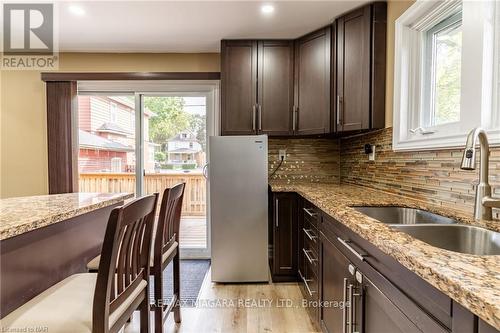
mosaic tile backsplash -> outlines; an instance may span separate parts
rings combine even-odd
[[[474,171],[463,171],[460,167],[463,149],[410,152],[393,152],[392,147],[392,127],[383,130],[341,139],[340,144],[340,159],[341,183],[362,185],[406,196],[444,206],[453,208],[473,213],[475,187],[479,178],[479,167]],[[490,156],[490,167],[489,180],[493,190],[493,196],[500,197],[500,148],[492,148]],[[369,161],[363,147],[367,143],[376,145],[376,161]],[[494,210],[494,218],[500,218],[500,210]]]
[[[287,159],[283,163],[279,169],[271,179],[276,180],[289,182],[294,181],[313,182],[340,183],[340,149],[338,140],[318,138],[282,139],[270,138],[268,144],[269,176],[274,171],[279,164],[279,158],[278,154],[280,149],[286,149]]]

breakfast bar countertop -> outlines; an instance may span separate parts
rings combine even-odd
[[[500,256],[482,256],[457,253],[431,246],[406,234],[392,229],[387,225],[354,210],[351,206],[396,206],[416,208],[429,211],[455,219],[460,223],[476,225],[500,232],[500,221],[474,221],[472,214],[435,205],[382,191],[355,185],[345,185],[318,183],[296,183],[270,182],[272,192],[296,192],[326,213],[395,259],[405,267],[463,306],[494,327],[500,330]]]
[[[0,200],[0,240],[4,240],[43,227],[66,220],[73,217],[119,203],[134,196],[130,193],[89,193],[80,192],[72,193],[9,198]]]

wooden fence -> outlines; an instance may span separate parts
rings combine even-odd
[[[206,216],[206,182],[201,172],[196,172],[184,173],[180,172],[178,173],[170,173],[166,174],[158,173],[146,174],[144,178],[144,194],[150,194],[156,192],[162,193],[165,188],[170,187],[178,183],[185,182],[186,184],[184,196],[182,214],[185,216]],[[94,192],[117,193],[122,192],[135,193],[135,174],[129,173],[79,173],[79,192]]]

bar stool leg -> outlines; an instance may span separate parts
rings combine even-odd
[[[177,253],[173,259],[173,294],[177,296],[177,300],[172,310],[174,313],[174,319],[176,323],[180,323],[181,321],[180,304],[180,268],[179,251],[177,251]]]
[[[147,292],[145,298],[142,302],[140,306],[140,332],[143,333],[149,333],[150,331],[150,318],[149,314],[150,312],[149,297],[149,293]],[[147,286],[146,289],[147,290]]]
[[[153,305],[154,313],[154,319],[155,333],[163,333],[163,310],[164,306],[163,301],[164,301],[163,294],[163,280],[162,276],[163,272],[159,269],[155,267],[153,270],[154,286],[155,304]]]

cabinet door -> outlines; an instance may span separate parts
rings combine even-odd
[[[257,124],[256,114],[257,92],[257,42],[249,40],[240,40],[236,41],[228,40],[223,40],[221,46],[221,88],[222,90],[221,113],[222,135],[247,135],[256,134]]]
[[[337,50],[336,54],[337,62],[337,87],[336,106],[337,132],[367,129],[371,128],[370,127],[370,38],[371,6],[366,6],[337,19]]]
[[[363,306],[362,319],[363,332],[368,333],[421,333],[422,331],[417,328],[378,288],[369,280],[365,277],[363,277]]]
[[[330,57],[331,27],[327,27],[303,37],[296,41],[295,52],[295,113],[294,117],[295,123],[294,128],[296,134],[320,134],[329,133],[330,127]]]
[[[274,245],[273,276],[288,276],[294,279],[297,277],[297,230],[297,199],[295,193],[275,193],[274,196]]]
[[[259,41],[258,46],[258,128],[259,132],[271,135],[288,135],[292,134],[293,83],[293,41]]]
[[[322,268],[321,272],[322,276],[321,280],[322,284],[321,301],[325,302],[340,301],[344,301],[344,305],[347,298],[347,289],[349,284],[354,284],[354,280],[348,269],[350,261],[322,234],[321,241],[321,262]],[[324,326],[329,333],[341,333],[346,332],[346,325],[347,307],[342,307],[324,306],[320,308],[320,315],[321,325]]]

